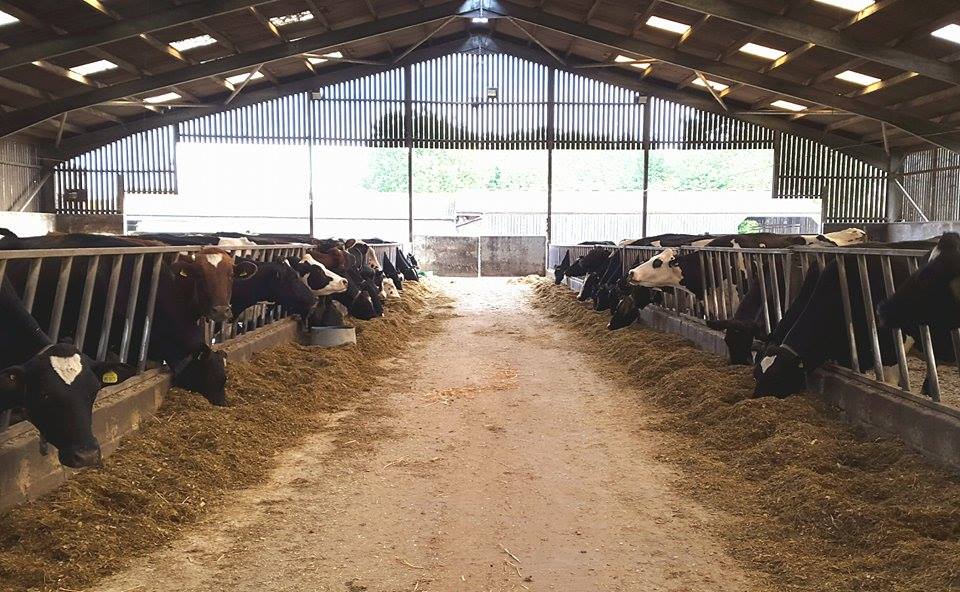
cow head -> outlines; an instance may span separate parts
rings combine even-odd
[[[330,244],[323,248],[319,248],[311,249],[308,254],[318,262],[323,264],[327,268],[339,272],[343,272],[351,266],[351,257],[345,249],[337,244]]]
[[[332,295],[331,299],[343,305],[347,310],[350,316],[363,320],[369,320],[378,316],[377,309],[368,291],[363,288],[360,283],[349,281],[347,290]]]
[[[881,326],[887,328],[906,328],[918,325],[929,325],[943,329],[951,329],[960,327],[960,235],[951,232],[943,235],[931,253],[927,262],[898,287],[892,296],[878,305],[878,315]]]
[[[234,293],[234,302],[241,293],[248,292],[248,297],[240,306],[245,307],[257,302],[266,301],[278,304],[305,318],[316,304],[317,298],[304,283],[298,273],[292,269],[287,262],[262,262],[256,265],[257,270],[253,275],[240,279],[235,280]],[[238,265],[245,260],[239,259]]]
[[[630,270],[628,280],[631,284],[649,287],[662,287],[684,288],[701,298],[704,291],[700,253],[694,252],[679,256],[673,248],[669,248]]]
[[[586,276],[582,284],[580,292],[578,293],[577,300],[583,302],[593,297],[600,283],[600,274],[595,272],[589,272]]]
[[[751,354],[754,339],[766,339],[767,335],[762,326],[753,321],[734,319],[726,320],[710,320],[706,322],[708,327],[715,330],[721,330],[725,332],[724,341],[727,346],[730,364],[741,365],[751,365],[753,361]]]
[[[403,278],[396,267],[387,256],[385,253],[382,258],[382,266],[384,277],[391,280],[397,290],[402,290],[402,286]]]
[[[308,287],[316,297],[320,297],[348,291],[348,280],[331,271],[322,263],[307,253],[301,260],[295,263],[291,259],[287,262],[295,268],[301,279],[302,283]]]
[[[754,369],[754,377],[756,381],[754,396],[766,396],[770,395],[782,398],[802,392],[806,386],[806,379],[803,362],[794,352],[784,346],[772,346],[758,354]]]
[[[179,364],[174,379],[174,385],[201,394],[212,404],[218,406],[226,405],[225,385],[226,381],[226,353],[215,351],[205,345],[189,358]]]
[[[570,252],[571,251],[567,250],[561,262],[554,270],[555,280],[555,284],[557,285],[561,284],[567,271],[570,267],[571,264],[570,259]]]
[[[61,464],[73,468],[99,465],[101,461],[101,449],[92,429],[93,402],[100,387],[118,382],[129,374],[122,364],[94,362],[71,344],[61,343],[48,346],[23,364],[0,370],[0,409],[23,407],[28,419],[37,429],[43,439],[56,447]]]
[[[205,247],[199,252],[178,258],[171,267],[177,281],[183,284],[181,292],[194,293],[200,316],[204,316],[213,321],[229,321],[232,317],[231,301],[233,282],[236,277],[245,277],[256,272],[256,265],[246,260],[236,265],[232,255],[219,247]]]
[[[384,278],[382,282],[381,291],[381,295],[385,298],[400,298],[400,294],[393,282],[393,280],[389,278]]]
[[[652,302],[654,302],[659,292],[655,293],[649,288],[638,286],[631,286],[622,298],[616,303],[612,309],[611,319],[606,327],[610,330],[616,330],[633,324],[639,316],[640,311]]]

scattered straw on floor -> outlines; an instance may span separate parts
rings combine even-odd
[[[297,444],[304,435],[324,429],[326,421],[320,413],[359,408],[362,412],[376,413],[375,402],[365,401],[362,394],[376,383],[382,361],[403,351],[415,339],[437,332],[447,299],[429,287],[406,282],[402,300],[391,300],[385,317],[358,324],[358,344],[332,350],[288,345],[258,354],[252,362],[229,366],[228,408],[213,408],[201,396],[174,389],[155,418],[145,422],[137,433],[128,437],[101,469],[84,471],[44,498],[15,508],[0,517],[0,589],[7,591],[77,589],[121,569],[134,558],[173,539],[184,528],[206,516],[229,491],[259,483],[267,477],[278,452]],[[341,434],[337,441],[348,441],[357,436]]]
[[[607,315],[588,309],[566,288],[541,281],[532,291],[534,304],[572,330],[570,344],[603,369],[603,375],[616,379],[649,417],[644,428],[662,430],[673,444],[661,457],[683,468],[683,488],[695,499],[723,511],[731,519],[716,530],[738,560],[770,575],[769,589],[797,591],[936,591],[960,589],[960,478],[934,467],[896,441],[872,439],[844,423],[837,413],[810,397],[750,399],[753,383],[749,368],[733,367],[676,336],[635,326],[615,332],[606,331]]]

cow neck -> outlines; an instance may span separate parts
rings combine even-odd
[[[43,331],[35,319],[26,311],[9,282],[3,281],[0,287],[0,311],[3,311],[4,322],[0,328],[0,369],[13,365],[19,364],[31,358],[53,343]]]

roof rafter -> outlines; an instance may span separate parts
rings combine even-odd
[[[210,0],[180,6],[137,17],[127,18],[91,31],[39,42],[0,51],[0,70],[120,40],[140,35],[140,34],[238,10],[251,6],[267,3],[271,0]]]
[[[736,103],[728,104],[732,112],[726,112],[708,95],[679,91],[639,77],[640,72],[622,72],[609,68],[588,68],[593,62],[573,64],[568,67],[559,66],[551,55],[539,48],[527,45],[517,37],[504,38],[499,34],[483,34],[457,33],[452,36],[437,40],[434,45],[418,48],[403,58],[402,63],[413,63],[430,59],[458,51],[499,51],[600,81],[630,89],[642,94],[657,97],[715,113],[723,113],[727,116],[816,141],[884,169],[887,165],[887,156],[879,147],[864,145],[856,139],[836,134],[824,134],[821,129],[800,123],[791,123],[782,118],[743,113],[744,106]],[[230,105],[173,110],[157,115],[64,140],[61,150],[49,155],[65,159],[134,133],[268,100],[293,93],[313,90],[320,86],[330,84],[395,68],[397,64],[367,65],[344,65],[335,66],[313,77],[286,83],[278,87],[271,87],[250,91],[237,97]]]
[[[474,12],[478,3],[474,0],[469,1],[453,0],[415,11],[391,16],[346,28],[329,31],[283,44],[270,46],[204,63],[195,64],[160,74],[85,92],[25,108],[10,114],[0,123],[0,138],[65,112],[168,87],[297,55],[326,49],[381,35],[385,33],[417,26],[455,15],[466,15]]]
[[[609,30],[569,20],[555,15],[502,0],[488,0],[487,10],[507,17],[511,17],[620,51],[650,57],[692,70],[699,70],[707,74],[786,96],[882,121],[933,143],[955,151],[960,151],[960,131],[937,124],[924,119],[828,92],[730,65],[716,62],[705,58],[629,37]]]
[[[913,71],[930,78],[953,84],[960,84],[960,70],[941,61],[921,56],[883,45],[869,45],[857,42],[839,32],[814,26],[804,22],[787,17],[760,11],[754,8],[735,4],[724,0],[661,0],[667,3],[714,16],[802,41],[808,43],[903,70]]]

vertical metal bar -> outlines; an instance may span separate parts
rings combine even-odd
[[[144,259],[144,253],[135,255],[133,271],[131,275],[130,288],[121,341],[120,358],[121,362],[126,363],[129,351],[129,347],[137,304],[140,286],[141,275]]]
[[[163,256],[160,252],[155,254],[146,306],[140,351],[138,356],[137,371],[142,373],[145,368],[153,322],[154,313]]]
[[[649,166],[651,143],[651,128],[650,103],[648,102],[641,107],[642,127],[643,163],[642,196],[642,235],[647,237],[648,227],[648,209],[649,187]]]
[[[58,341],[64,305],[69,284],[70,274],[72,269],[73,257],[67,257],[62,259],[54,301],[48,334],[52,342]]]
[[[701,264],[700,269],[701,280],[703,289],[703,298],[704,318],[710,319],[710,309],[709,305],[710,293],[708,289],[706,270],[706,258],[703,250],[699,250],[698,255]]]
[[[900,379],[899,382],[901,388],[909,392],[910,391],[909,370],[907,365],[906,354],[903,345],[902,331],[899,329],[893,329],[893,334],[894,346],[897,358],[898,370]],[[890,256],[882,256],[881,261],[884,282],[885,296],[888,298],[892,296],[895,290],[893,280]]]
[[[836,252],[835,259],[838,269],[841,297],[851,359],[851,369],[858,373],[860,367],[855,332],[855,328],[852,321],[851,307],[844,256]]]
[[[79,349],[83,350],[94,288],[99,266],[100,255],[89,257],[81,302],[78,321],[75,338],[75,343]]]
[[[863,255],[857,255],[857,262],[863,301],[869,333],[874,359],[874,369],[877,380],[883,383],[884,375],[877,326],[874,311],[871,288],[869,281],[866,257]]]
[[[106,298],[104,313],[101,329],[100,339],[98,344],[97,357],[97,361],[104,361],[107,352],[115,307],[116,300],[122,266],[123,255],[116,255],[113,260]]]
[[[38,258],[31,261],[27,279],[22,300],[25,308],[27,312],[32,313],[41,267],[43,260],[42,258]]]
[[[414,228],[414,197],[413,174],[413,133],[412,126],[413,122],[412,103],[412,71],[410,65],[405,65],[403,69],[404,125],[404,142],[407,149],[407,170],[408,192],[408,241],[412,247],[413,242]]]
[[[783,304],[784,311],[789,308],[792,303],[792,292],[791,283],[794,261],[794,255],[792,251],[786,253],[783,257],[784,261],[782,265],[784,284],[784,297]]]
[[[782,318],[782,311],[780,289],[779,277],[776,261],[776,254],[769,254],[768,256],[771,266],[772,287],[773,295],[773,305],[774,319],[778,324]],[[763,258],[761,254],[761,266]]]
[[[765,278],[765,274],[761,257],[759,264],[755,265],[757,272],[757,276],[761,291],[762,307],[766,332],[769,334],[772,328],[771,322],[770,309],[767,286]],[[757,259],[751,255],[749,258],[752,264],[746,269],[749,276],[749,274],[755,263],[758,263]]]
[[[549,67],[547,71],[547,106],[546,121],[547,169],[547,187],[546,240],[548,245],[552,242],[553,194],[553,153],[555,146],[555,74],[557,70],[553,67]]]

